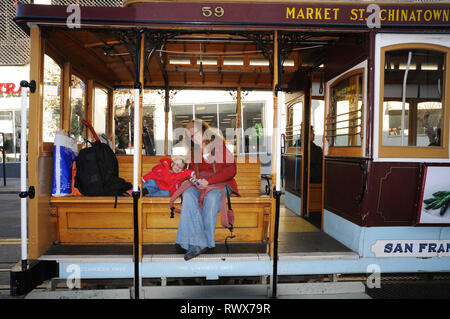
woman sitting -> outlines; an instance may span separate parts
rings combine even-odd
[[[185,129],[185,140],[187,144],[188,158],[190,158],[189,168],[196,172],[198,180],[198,186],[192,186],[185,190],[182,195],[182,204],[180,220],[176,239],[176,243],[187,251],[184,257],[185,260],[192,259],[208,249],[215,247],[215,243],[214,234],[216,226],[218,212],[221,208],[222,198],[222,191],[218,188],[210,190],[203,199],[201,206],[200,203],[200,193],[197,187],[208,187],[210,185],[225,183],[227,186],[225,191],[238,193],[237,185],[234,179],[236,172],[236,165],[234,159],[234,155],[227,149],[223,139],[211,130],[207,123],[201,120],[196,119],[188,123]]]

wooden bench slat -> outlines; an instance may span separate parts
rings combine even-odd
[[[111,196],[106,197],[82,196],[65,196],[61,197],[51,197],[49,201],[53,204],[62,204],[81,203],[92,204],[101,203],[99,204],[105,203],[107,204],[115,202],[115,197]],[[133,198],[128,196],[124,197],[120,196],[116,198],[118,204],[133,204]]]

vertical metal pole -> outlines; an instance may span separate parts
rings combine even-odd
[[[134,298],[139,300],[140,296],[140,281],[139,260],[139,229],[138,224],[139,226],[138,219],[138,200],[140,195],[139,191],[133,191],[132,195],[133,197],[133,213],[134,235]]]
[[[272,285],[272,298],[277,298],[277,293],[278,247],[279,220],[280,216],[281,176],[281,145],[280,141],[281,137],[280,122],[280,118],[281,108],[284,103],[284,95],[281,91],[282,85],[281,72],[282,74],[282,64],[280,50],[279,46],[280,44],[278,32],[275,30],[274,41],[274,83],[275,85],[274,89],[276,97],[276,102],[277,102],[273,136],[275,140],[274,147],[271,154],[275,154],[275,186],[273,190],[273,196],[275,199],[275,215],[273,247],[273,262]]]
[[[135,98],[134,103],[134,143],[133,166],[133,190],[132,194],[133,198],[133,213],[134,235],[134,294],[135,299],[140,299],[140,272],[139,268],[140,256],[139,225],[139,215],[138,203],[140,195],[139,186],[139,156],[141,155],[140,128],[140,119],[139,115],[140,109],[140,95],[142,88],[142,84],[140,80],[142,48],[142,35],[140,31],[138,31],[136,41],[136,69],[134,89]]]
[[[2,154],[3,162],[2,166],[3,170],[3,174],[4,186],[6,186],[6,154],[4,144],[2,147]],[[2,132],[3,138],[3,144],[4,142],[4,135]]]
[[[168,144],[169,122],[170,102],[170,91],[167,83],[166,82],[165,89],[165,105],[164,109],[165,117],[165,129],[164,148],[164,153],[167,157],[168,153]]]
[[[401,146],[404,146],[404,140],[405,120],[405,113],[406,93],[406,89],[407,79],[411,61],[412,53],[413,52],[409,50],[407,63],[403,79],[402,96],[402,103],[401,124]]]
[[[28,269],[27,268],[28,251],[27,242],[28,235],[27,222],[28,217],[27,206],[27,195],[28,197],[27,188],[27,142],[27,94],[28,90],[22,85],[21,94],[21,130],[20,167],[21,203],[21,250],[22,270]]]
[[[309,70],[306,75],[305,99],[304,108],[304,137],[302,137],[303,151],[302,161],[303,161],[302,181],[301,202],[302,207],[301,210],[301,215],[305,217],[308,213],[309,195],[309,173],[310,151],[310,128],[311,124],[310,120],[311,110],[311,96],[310,92],[311,88],[311,73]]]
[[[274,153],[276,154],[276,182],[275,187],[273,191],[273,195],[276,201],[275,203],[276,207],[275,212],[274,247],[274,253],[273,276],[273,281],[272,298],[277,298],[277,284],[278,255],[278,244],[279,230],[280,208],[281,186],[281,147],[280,138],[281,140],[280,120],[281,106],[284,105],[284,96],[283,92],[277,91],[278,100],[277,98],[278,105],[277,116],[277,125],[275,133],[276,135],[276,148]]]
[[[281,110],[284,105],[285,101],[284,96],[284,94],[281,90],[277,92],[278,98],[277,100],[278,104],[277,117],[276,115],[277,121],[277,125],[275,133],[276,135],[276,147],[275,151],[276,157],[276,191],[281,191],[281,130],[280,126],[281,120]],[[281,88],[281,84],[279,84],[280,90]]]
[[[276,201],[275,221],[274,240],[274,255],[273,266],[272,293],[272,298],[277,298],[277,279],[278,273],[277,275],[278,259],[278,234],[279,230],[280,202],[281,191],[275,189],[277,188],[275,186],[273,193],[273,195]]]

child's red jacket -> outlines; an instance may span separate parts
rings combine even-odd
[[[157,165],[148,173],[144,175],[142,179],[143,183],[150,179],[155,180],[158,186],[162,190],[169,190],[171,196],[175,192],[183,181],[191,177],[193,170],[186,169],[179,173],[170,173],[172,160],[169,158],[163,158],[160,160],[161,164]]]

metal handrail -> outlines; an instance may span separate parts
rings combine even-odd
[[[346,134],[341,134],[329,135],[325,136],[328,138],[329,137],[344,136],[350,136],[361,135],[361,132],[356,132],[358,133]]]
[[[362,116],[360,116],[356,118],[352,118],[341,120],[339,121],[326,123],[326,125],[330,125],[339,123],[348,121],[352,121],[360,119],[362,119]],[[326,120],[329,121],[329,119]]]
[[[335,115],[329,115],[327,119],[334,117],[336,117],[349,114],[362,111],[362,108],[360,107],[356,110],[350,111],[348,112]]]

